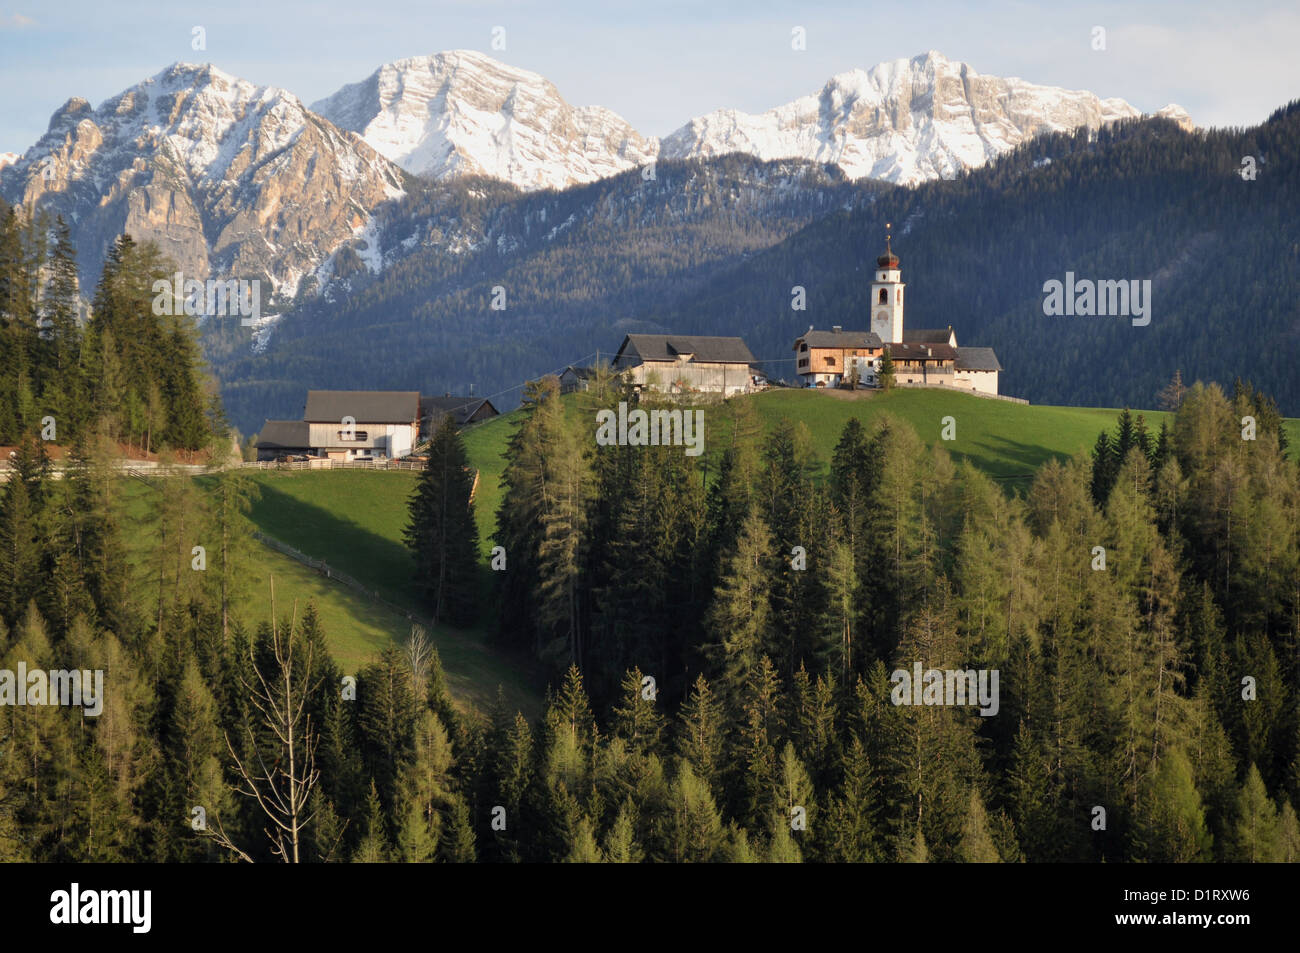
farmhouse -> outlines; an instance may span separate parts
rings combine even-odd
[[[883,352],[883,343],[875,332],[845,331],[838,325],[828,331],[817,331],[811,328],[795,342],[794,349],[797,353],[797,371],[808,386],[835,386],[849,379],[853,370],[857,369],[859,382],[874,386],[879,359]]]
[[[752,392],[763,387],[763,374],[754,366],[755,358],[740,337],[728,337],[630,334],[625,337],[612,363],[613,372],[623,374],[637,387],[674,394],[713,393],[727,396]]]
[[[409,455],[418,437],[420,414],[420,394],[415,391],[349,391],[311,390],[308,394],[304,418],[309,427],[309,442],[314,454],[338,460],[370,459],[384,457],[395,459]]]
[[[834,387],[849,382],[855,373],[862,384],[876,385],[883,356],[887,351],[894,364],[896,383],[903,385],[955,387],[997,396],[999,372],[1003,369],[991,347],[959,347],[953,326],[939,329],[904,329],[904,292],[899,259],[893,252],[888,232],[886,254],[877,258],[877,270],[870,294],[869,330],[846,331],[837,325],[830,332],[810,329],[795,341],[798,374],[805,387]]]
[[[422,438],[430,436],[441,424],[443,418],[449,415],[453,418],[457,427],[464,427],[500,415],[498,411],[489,399],[483,398],[457,396],[446,394],[440,397],[423,397],[420,404],[422,413],[420,432]]]

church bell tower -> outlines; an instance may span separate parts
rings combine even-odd
[[[870,310],[870,330],[879,336],[883,343],[901,343],[903,339],[903,287],[898,257],[892,253],[891,240],[891,225],[887,223],[886,255],[878,257],[876,275],[871,287]]]

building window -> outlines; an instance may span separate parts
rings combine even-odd
[[[829,366],[834,366],[835,360],[833,356],[829,356],[824,359],[826,364]]]
[[[887,289],[881,289],[879,293],[879,297],[878,304],[887,304]]]
[[[342,442],[363,442],[368,440],[368,432],[360,430],[351,430],[353,431],[340,430],[338,433],[338,439]]]

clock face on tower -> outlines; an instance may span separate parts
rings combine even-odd
[[[877,313],[877,320],[884,322],[889,321],[889,316],[888,312],[882,310]]]

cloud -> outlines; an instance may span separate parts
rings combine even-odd
[[[0,29],[9,30],[19,30],[33,27],[37,25],[36,21],[32,18],[20,13],[15,12],[9,15],[0,14]]]

